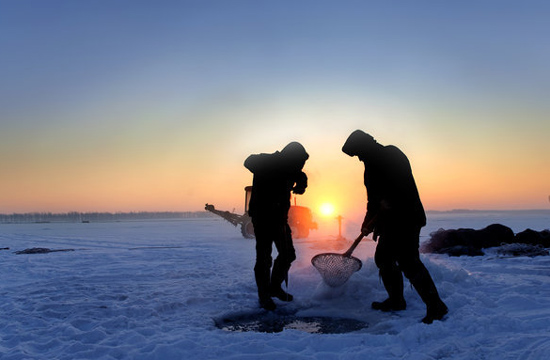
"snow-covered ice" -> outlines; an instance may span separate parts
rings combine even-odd
[[[415,291],[406,283],[405,295],[409,308],[395,315],[370,310],[370,302],[384,298],[385,294],[372,259],[375,243],[365,239],[354,253],[364,264],[341,288],[329,288],[309,262],[315,254],[328,251],[344,252],[351,243],[337,241],[332,226],[322,227],[308,238],[295,240],[298,257],[290,272],[289,290],[296,298],[289,304],[276,301],[280,308],[304,317],[317,316],[355,319],[369,324],[362,330],[340,334],[317,334],[289,328],[277,333],[227,331],[216,327],[216,321],[227,315],[253,313],[258,310],[253,273],[254,241],[242,238],[239,230],[219,218],[168,221],[92,223],[0,224],[0,248],[11,248],[0,252],[0,359],[352,359],[532,359],[548,359],[550,351],[550,256],[503,258],[491,252],[481,257],[449,257],[445,255],[423,254],[422,258],[432,275],[450,311],[446,319],[429,325],[420,323],[426,309]],[[502,223],[518,233],[526,229],[543,230],[550,227],[550,212],[492,213],[429,213],[428,226],[422,231],[423,239],[439,228],[482,228],[492,223]],[[76,251],[16,256],[15,251],[34,247]],[[347,221],[344,236],[353,240],[360,224]]]

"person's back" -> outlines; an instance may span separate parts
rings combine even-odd
[[[376,159],[365,161],[365,184],[369,198],[369,202],[375,198],[384,203],[388,206],[386,217],[397,225],[405,223],[422,227],[426,224],[426,216],[417,188],[409,161],[405,154],[398,148],[392,145],[385,146],[379,145],[380,149],[377,153]]]
[[[252,191],[248,211],[250,216],[254,218],[269,218],[273,220],[277,220],[286,221],[290,204],[290,194],[293,184],[290,178],[292,174],[288,174],[285,170],[285,162],[280,152],[276,152],[272,154],[260,154],[250,155],[245,162],[244,166],[254,174]]]

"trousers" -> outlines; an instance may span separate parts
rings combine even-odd
[[[256,260],[254,270],[255,278],[260,299],[269,297],[271,287],[280,287],[283,281],[288,281],[288,272],[292,263],[296,258],[296,254],[291,235],[291,230],[287,222],[275,222],[259,220],[252,218],[256,240]],[[272,256],[273,245],[274,243],[278,253],[274,263]]]
[[[403,280],[402,273],[411,283],[429,309],[442,303],[435,285],[427,269],[420,259],[419,254],[419,242],[420,228],[416,227],[411,228],[395,226],[391,231],[386,232],[380,236],[375,254],[375,262],[379,270],[382,281],[390,299],[397,301],[403,300]]]

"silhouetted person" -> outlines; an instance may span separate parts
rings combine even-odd
[[[280,151],[270,154],[252,154],[244,161],[244,166],[254,174],[252,189],[248,213],[252,219],[256,240],[256,261],[254,270],[260,305],[263,309],[274,310],[276,306],[271,297],[276,297],[284,301],[292,301],[293,297],[282,289],[282,281],[288,281],[288,272],[292,263],[296,258],[295,251],[288,222],[288,213],[290,206],[291,191],[296,194],[303,194],[307,186],[307,176],[302,170],[309,156],[302,145],[297,142],[291,142]],[[278,255],[274,262],[272,272],[272,250],[273,242],[277,249]]]
[[[431,276],[419,257],[419,237],[421,228],[426,225],[426,218],[408,159],[397,147],[378,144],[372,136],[356,129],[349,137],[341,150],[349,156],[356,156],[365,164],[364,183],[368,194],[367,211],[361,230],[365,236],[373,232],[373,239],[378,241],[374,258],[381,278],[389,297],[385,301],[372,303],[372,308],[383,311],[405,310],[406,304],[403,294],[403,273],[414,287],[427,307],[427,312],[422,321],[428,324],[441,319],[448,311],[447,307],[440,298]]]

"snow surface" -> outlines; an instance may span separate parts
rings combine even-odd
[[[353,254],[363,261],[363,268],[340,288],[328,288],[309,261],[315,254],[328,251],[344,252],[355,237],[359,223],[345,222],[347,242],[337,241],[330,226],[315,232],[307,239],[295,240],[298,258],[290,271],[289,291],[295,295],[295,301],[287,304],[276,301],[279,307],[303,316],[343,317],[367,322],[369,326],[358,331],[341,334],[314,334],[296,329],[286,329],[280,333],[230,332],[216,327],[215,320],[230,314],[243,314],[257,311],[256,289],[253,278],[254,241],[242,238],[239,230],[220,218],[170,221],[95,223],[0,224],[0,248],[11,248],[0,252],[0,359],[340,359],[549,359],[550,352],[550,256],[502,258],[495,253],[480,257],[449,257],[445,255],[423,254],[422,258],[431,273],[450,312],[446,319],[429,325],[420,323],[426,309],[415,291],[406,283],[407,310],[394,314],[381,313],[370,309],[370,302],[386,298],[372,259],[375,243],[365,239]],[[492,223],[502,223],[517,232],[527,229],[542,230],[550,228],[550,217],[547,213],[455,213],[429,214],[428,225],[423,231],[423,239],[439,228],[482,228]],[[15,251],[34,247],[76,250],[44,254],[16,255]]]

